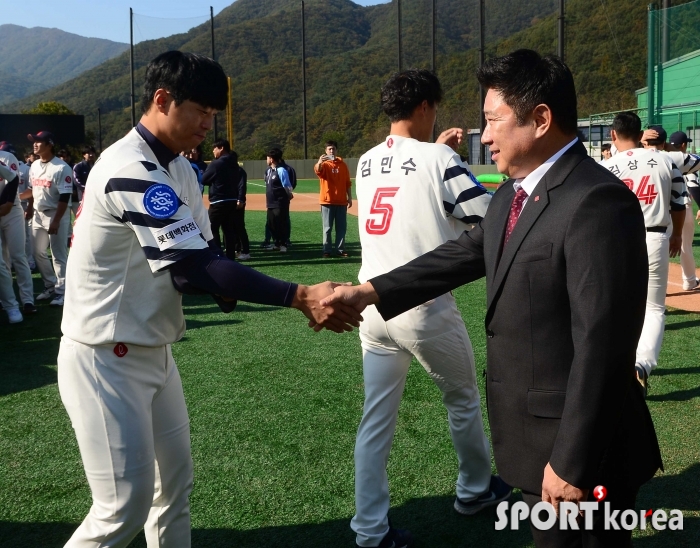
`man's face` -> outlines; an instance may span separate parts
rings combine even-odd
[[[205,107],[189,100],[183,101],[180,105],[176,105],[171,95],[166,112],[166,119],[163,127],[169,139],[176,149],[189,151],[199,145],[205,138],[207,133],[213,126],[214,117],[217,111],[213,108]]]
[[[480,142],[489,147],[493,160],[496,164],[499,172],[507,175],[512,178],[519,178],[527,176],[532,170],[531,161],[528,157],[535,140],[535,124],[527,120],[523,126],[518,125],[515,113],[505,102],[499,92],[489,89],[486,95],[484,105],[484,113],[486,121],[486,127]]]
[[[51,145],[47,143],[40,141],[35,141],[33,144],[33,150],[35,155],[42,156],[49,155],[51,152]]]
[[[602,150],[602,155],[605,160],[611,158],[612,154],[610,149],[604,149],[606,150]]]
[[[267,165],[270,166],[273,164],[273,159],[269,156],[267,156],[266,159]]]
[[[213,155],[215,159],[217,159],[221,156],[223,149],[223,147],[214,147],[213,150]]]
[[[83,155],[84,160],[91,163],[95,161],[95,154],[92,152],[88,152]]]
[[[335,146],[331,145],[330,145],[325,148],[325,152],[327,156],[334,156],[334,158],[337,154],[337,149]]]

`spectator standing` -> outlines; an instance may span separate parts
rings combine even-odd
[[[94,165],[96,158],[96,149],[92,146],[86,146],[83,150],[83,160],[75,165],[73,168],[74,183],[73,184],[72,207],[73,214],[77,216],[77,212],[79,205],[83,198],[89,173]]]
[[[682,269],[683,289],[687,291],[691,291],[700,288],[700,282],[696,275],[696,267],[692,247],[694,237],[695,227],[692,203],[693,198],[700,206],[700,187],[698,184],[698,177],[697,173],[687,173],[684,177],[689,195],[686,199],[686,213],[682,235],[682,243],[680,260]],[[669,148],[674,151],[678,151],[686,154],[688,143],[692,142],[685,132],[677,131],[672,134],[669,140]],[[697,219],[700,220],[700,210],[697,215]]]
[[[290,202],[293,197],[293,187],[287,170],[282,164],[282,150],[278,148],[271,148],[267,154],[267,163],[268,167],[265,174],[266,192],[267,220],[275,243],[270,245],[266,248],[278,250],[283,253],[287,252],[287,244],[290,232],[290,217],[289,212]]]
[[[351,182],[348,168],[342,158],[337,155],[337,142],[330,140],[326,142],[325,152],[314,166],[314,170],[320,180],[320,201],[323,227],[323,257],[330,257],[332,249],[332,232],[334,224],[336,233],[335,244],[337,253],[343,257],[349,256],[345,250],[345,239],[347,223],[347,211],[352,205]]]
[[[64,306],[65,277],[68,247],[67,243],[70,226],[70,215],[66,215],[73,188],[73,173],[69,165],[54,155],[54,135],[47,131],[41,131],[36,134],[29,134],[28,138],[33,144],[34,152],[40,157],[30,166],[30,184],[32,188],[32,196],[27,210],[33,214],[32,238],[36,264],[41,274],[45,289],[35,300],[51,300],[50,304],[54,306]],[[46,252],[51,248],[53,268]]]
[[[236,246],[240,241],[241,251],[238,259],[243,260],[250,260],[249,241],[245,225],[245,210],[247,186],[247,173],[238,164],[238,157],[236,152],[231,150],[229,141],[222,139],[215,142],[213,148],[214,160],[209,164],[203,177],[203,184],[209,186],[209,208],[208,212],[215,244],[221,248],[219,229],[223,229],[226,252],[226,256],[230,259],[235,259],[235,252]]]

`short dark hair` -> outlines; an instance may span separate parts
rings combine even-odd
[[[82,154],[90,154],[88,153],[96,154],[96,149],[92,146],[85,146],[82,151]]]
[[[70,158],[71,156],[69,152],[65,149],[60,149],[56,155],[56,156],[61,157],[65,157]]]
[[[217,139],[213,144],[213,148],[223,148],[225,152],[230,152],[231,150],[229,141],[225,139]]]
[[[396,122],[409,119],[414,111],[423,101],[427,101],[431,107],[442,100],[443,92],[437,76],[431,71],[424,69],[411,69],[406,71],[393,74],[381,89],[381,101],[382,109],[392,122]]]
[[[331,146],[335,147],[336,149],[338,148],[338,144],[337,141],[333,140],[328,140],[324,143],[326,147]]]
[[[150,109],[155,93],[158,89],[165,89],[173,96],[176,105],[181,105],[186,99],[192,101],[204,107],[222,110],[226,107],[228,94],[228,81],[222,68],[216,61],[201,55],[176,51],[168,51],[158,56],[150,62],[147,67],[141,103],[141,109],[144,114]]]
[[[575,134],[577,130],[577,102],[574,81],[570,70],[559,57],[552,55],[543,56],[532,50],[520,49],[501,57],[489,59],[477,72],[477,79],[484,88],[493,90],[501,94],[505,103],[514,111],[518,124],[522,126],[538,104],[545,104],[552,110],[554,121],[561,130],[568,134]]]
[[[609,143],[605,143],[601,145],[601,152],[607,150],[607,151],[611,150],[611,144]]]
[[[621,138],[637,142],[642,131],[641,127],[642,127],[641,121],[638,115],[631,111],[627,111],[616,114],[612,124],[612,128]]]
[[[279,163],[282,160],[283,152],[280,148],[275,147],[270,149],[267,153],[268,157],[272,158],[275,163]]]

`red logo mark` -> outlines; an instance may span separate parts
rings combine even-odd
[[[648,517],[652,515],[653,511],[652,509],[651,509],[646,512],[645,517]]]
[[[537,195],[534,199],[535,202],[539,201],[540,197],[538,196]]]
[[[628,151],[627,154],[628,156],[632,156],[633,154],[633,152],[632,151]]]
[[[603,486],[601,485],[594,487],[593,492],[594,498],[599,502],[601,502],[606,498],[607,494],[607,489]]]
[[[66,182],[70,183],[71,181],[71,179],[68,175],[65,180],[66,180]]]
[[[121,343],[117,343],[114,348],[114,352],[117,357],[121,358],[125,356],[128,352],[128,348],[125,344]]]
[[[10,166],[12,170],[16,171],[18,169],[16,164],[11,164],[11,166]]]
[[[393,146],[394,142],[392,138],[389,138],[387,141],[387,145],[390,149]]]

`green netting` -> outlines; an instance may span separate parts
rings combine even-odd
[[[655,63],[660,63],[681,57],[698,49],[698,39],[700,35],[700,0],[695,1],[665,9],[660,9],[653,12],[653,18],[655,30],[654,59]]]

